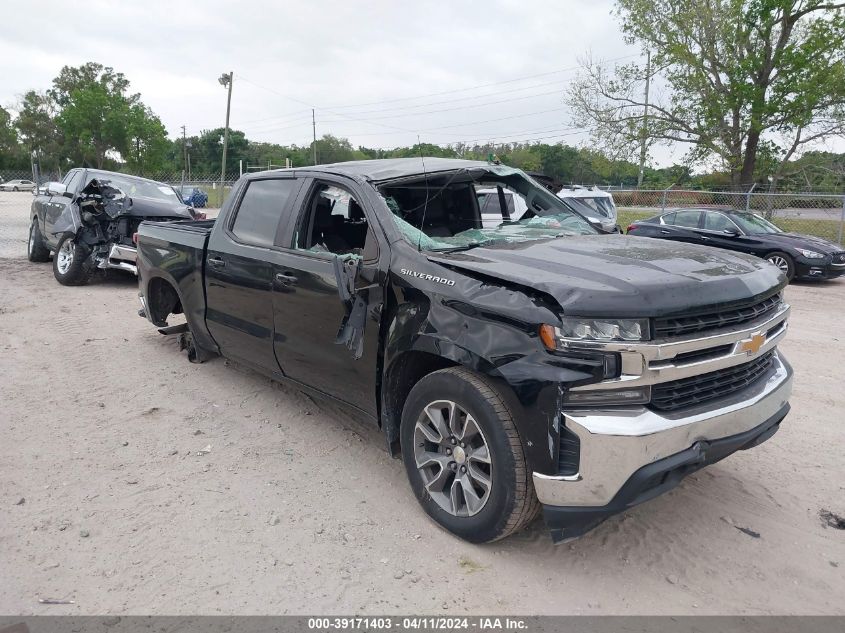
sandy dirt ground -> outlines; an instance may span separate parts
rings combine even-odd
[[[845,403],[845,281],[790,286],[787,295],[794,308],[789,335],[782,348],[797,370],[792,412],[772,441],[694,474],[673,492],[608,521],[575,543],[554,547],[540,520],[524,533],[495,544],[478,547],[459,541],[428,520],[411,495],[400,461],[388,457],[378,431],[360,425],[343,412],[222,359],[195,366],[137,313],[135,278],[118,273],[81,288],[62,287],[53,278],[50,264],[29,264],[24,257],[29,193],[0,195],[0,614],[34,614],[540,613],[557,614],[845,614],[845,533],[826,512],[845,515],[845,461],[842,456]],[[72,605],[40,605],[38,598],[74,600]]]

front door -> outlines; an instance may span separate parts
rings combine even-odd
[[[235,358],[262,371],[279,372],[273,350],[273,307],[274,267],[272,260],[275,254],[277,233],[279,227],[297,193],[301,183],[289,175],[249,181],[237,192],[233,210],[227,217],[222,231],[213,230],[206,254],[205,275],[207,309],[206,320],[209,331],[225,356]]]
[[[320,179],[306,184],[297,216],[286,231],[287,249],[276,257],[273,298],[275,322],[274,346],[278,363],[286,376],[350,404],[374,416],[377,412],[376,400],[377,357],[384,279],[379,270],[379,248],[374,226],[367,220],[374,217],[371,211],[362,207],[362,197],[356,194],[353,184],[331,179]]]
[[[58,244],[61,231],[68,229],[78,229],[70,215],[72,212],[71,207],[75,202],[76,195],[81,188],[85,170],[79,169],[68,172],[62,182],[67,188],[63,195],[43,196],[43,226],[41,226],[42,234],[50,247],[55,248]]]
[[[742,233],[737,225],[725,214],[710,211],[704,213],[703,228],[697,231],[703,243],[712,246],[745,253],[756,254],[756,240]]]

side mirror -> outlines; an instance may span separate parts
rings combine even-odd
[[[733,237],[737,237],[741,234],[735,229],[729,228],[723,230],[723,233],[728,236]]]
[[[66,186],[59,182],[48,182],[45,187],[45,193],[48,195],[55,196],[64,195],[66,192]]]

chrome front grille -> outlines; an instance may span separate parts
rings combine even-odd
[[[655,338],[660,338],[678,336],[694,333],[721,329],[732,326],[751,322],[776,312],[781,302],[780,294],[776,294],[752,305],[726,310],[708,312],[697,315],[668,318],[659,318],[654,321],[654,330]]]
[[[653,341],[600,343],[596,342],[572,341],[571,348],[618,354],[622,371],[619,377],[572,388],[570,392],[626,390],[638,389],[651,392],[650,406],[655,409],[674,410],[709,400],[718,399],[742,388],[762,376],[771,364],[778,344],[786,334],[790,308],[777,296],[777,304],[767,300],[765,307],[757,304],[756,312],[761,315],[750,321],[700,333],[658,338]]]

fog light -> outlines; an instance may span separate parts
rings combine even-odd
[[[566,403],[587,405],[595,404],[614,405],[637,404],[645,404],[649,402],[651,397],[649,386],[637,388],[582,391],[568,391],[566,398]]]

